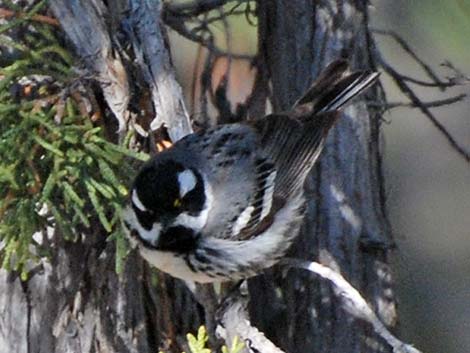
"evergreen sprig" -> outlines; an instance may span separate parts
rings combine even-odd
[[[207,343],[209,339],[205,326],[200,326],[196,336],[190,333],[186,334],[189,350],[190,348],[191,353],[212,353],[213,351],[207,347]],[[242,351],[245,346],[243,342],[239,341],[239,340],[236,336],[234,340],[233,340],[230,349],[226,346],[222,346],[221,351],[223,353],[238,353]]]
[[[62,235],[69,240],[76,240],[82,234],[90,234],[95,227],[101,225],[117,243],[117,269],[120,270],[122,256],[125,251],[119,217],[127,192],[128,177],[133,175],[126,156],[146,160],[146,154],[131,151],[125,146],[116,145],[107,139],[102,127],[97,125],[82,108],[81,96],[67,86],[76,79],[72,66],[73,62],[68,52],[60,46],[60,40],[52,26],[41,23],[32,23],[28,20],[44,6],[45,1],[41,1],[25,16],[13,19],[0,27],[0,46],[9,49],[12,54],[1,58],[0,79],[0,259],[1,267],[21,272],[24,279],[27,275],[27,265],[30,261],[46,255],[49,250],[46,245],[53,229],[59,228]],[[15,33],[21,33],[14,41]],[[33,233],[39,236],[33,239]]]

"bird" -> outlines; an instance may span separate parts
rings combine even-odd
[[[306,92],[289,110],[238,123],[224,124],[192,133],[177,141],[170,147],[158,153],[145,163],[135,177],[129,192],[129,201],[122,218],[129,241],[147,262],[160,270],[185,281],[204,283],[239,281],[259,274],[278,263],[285,255],[299,232],[306,208],[303,184],[323,148],[328,133],[340,116],[340,109],[377,80],[378,73],[367,70],[351,72],[348,61],[339,59],[328,65]]]

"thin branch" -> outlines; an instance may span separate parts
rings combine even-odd
[[[454,77],[447,77],[450,83],[451,82],[458,82],[458,84],[462,83],[462,84],[466,83],[466,84],[470,83],[470,76],[465,75],[450,62],[451,61],[446,60],[440,65],[450,70],[454,73]]]
[[[409,54],[423,69],[433,82],[434,83],[429,83],[418,80],[402,75],[402,78],[409,81],[425,86],[431,86],[438,87],[441,91],[445,90],[445,88],[454,86],[460,84],[451,80],[447,82],[442,81],[429,65],[424,62],[411,48],[405,40],[395,32],[390,30],[372,29],[372,32],[380,35],[384,35],[389,36],[395,40],[402,48],[405,52]]]
[[[428,87],[437,87],[441,89],[443,88],[452,87],[458,84],[455,84],[457,83],[451,81],[451,79],[450,78],[448,83],[442,82],[437,83],[435,82],[429,82],[421,80],[402,74],[401,75],[403,80],[411,82],[421,86]]]
[[[210,118],[209,109],[208,94],[212,101],[211,95],[213,94],[212,89],[212,70],[214,66],[216,59],[213,53],[209,52],[205,60],[203,69],[201,74],[200,83],[201,88],[200,89],[200,103],[201,115],[204,119],[203,124],[207,126],[214,125]]]
[[[55,26],[59,26],[60,24],[58,20],[52,17],[47,16],[38,14],[36,14],[30,17],[27,13],[21,12],[17,12],[10,10],[2,8],[0,8],[0,18],[4,18],[7,19],[12,17],[28,19],[34,21],[51,25]]]
[[[203,46],[199,44],[198,47],[196,56],[194,62],[193,69],[193,73],[191,83],[191,93],[190,98],[191,114],[195,113],[196,102],[197,82],[198,84],[199,73],[201,65],[203,58]]]
[[[182,20],[170,15],[164,13],[163,21],[172,29],[182,36],[191,41],[198,43],[206,48],[210,51],[216,56],[229,56],[235,59],[248,60],[252,60],[253,56],[244,54],[230,53],[226,51],[222,50],[216,46],[212,40],[208,39],[201,35],[197,34],[197,31],[189,30]]]
[[[468,95],[464,94],[459,94],[459,95],[440,100],[436,100],[427,102],[421,102],[421,105],[428,108],[434,108],[452,104],[463,100]],[[386,103],[372,102],[368,102],[367,105],[371,107],[375,107],[382,108],[386,110],[392,109],[400,107],[418,108],[421,107],[412,102],[396,102]]]
[[[248,290],[246,286],[246,280],[241,285],[236,288],[228,295],[224,299],[217,312],[217,318],[219,325],[216,332],[225,342],[229,347],[236,337],[244,342],[247,347],[249,352],[276,353],[285,353],[276,346],[259,331],[256,327],[252,326],[248,316],[248,312],[247,308],[249,299]]]
[[[223,12],[219,15],[213,16],[214,17],[209,17],[207,20],[201,21],[201,25],[197,27],[194,28],[193,31],[197,31],[202,29],[203,28],[207,28],[207,26],[216,22],[223,21],[229,16],[239,16],[245,14],[245,10],[230,10],[227,12]]]
[[[454,138],[447,130],[437,119],[434,115],[429,109],[429,107],[425,106],[412,89],[408,85],[403,79],[402,75],[399,73],[389,64],[377,53],[377,59],[383,68],[392,78],[402,92],[409,98],[413,105],[420,109],[423,114],[425,114],[435,127],[442,133],[449,143],[453,149],[454,149],[468,162],[470,162],[470,156],[469,152],[464,149]]]
[[[334,292],[341,300],[345,310],[357,318],[369,322],[373,327],[376,333],[382,337],[393,349],[393,353],[421,353],[417,349],[401,341],[394,336],[380,320],[366,301],[356,289],[339,273],[326,266],[316,262],[311,262],[298,259],[288,258],[281,261],[281,264],[293,268],[304,269],[314,273],[327,280],[333,285]]]
[[[175,16],[180,17],[195,17],[211,11],[224,5],[230,2],[236,1],[242,3],[248,0],[195,0],[188,2],[180,2],[176,3],[172,1],[173,2],[165,2],[163,8],[164,14],[169,13]]]

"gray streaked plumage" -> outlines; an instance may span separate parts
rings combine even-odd
[[[147,260],[156,267],[176,277],[201,282],[209,282],[240,279],[255,275],[265,268],[272,266],[285,254],[297,233],[303,217],[304,203],[302,188],[305,178],[321,152],[327,134],[339,115],[337,110],[376,81],[378,74],[365,71],[348,73],[348,62],[340,60],[329,65],[306,93],[296,103],[290,111],[266,116],[251,122],[223,125],[187,136],[153,158],[140,171],[132,188],[132,200],[125,217],[125,224],[131,232],[130,238]]]

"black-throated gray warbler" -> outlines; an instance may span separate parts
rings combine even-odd
[[[339,115],[338,110],[354,97],[375,82],[378,74],[366,71],[349,73],[347,61],[339,60],[329,65],[306,93],[289,112],[268,115],[255,121],[223,125],[189,135],[155,156],[145,164],[138,174],[131,189],[130,203],[123,218],[131,241],[149,263],[175,277],[196,282],[210,282],[241,279],[255,275],[279,261],[285,254],[299,230],[303,216],[305,202],[302,189],[305,178],[321,151],[327,134]]]

